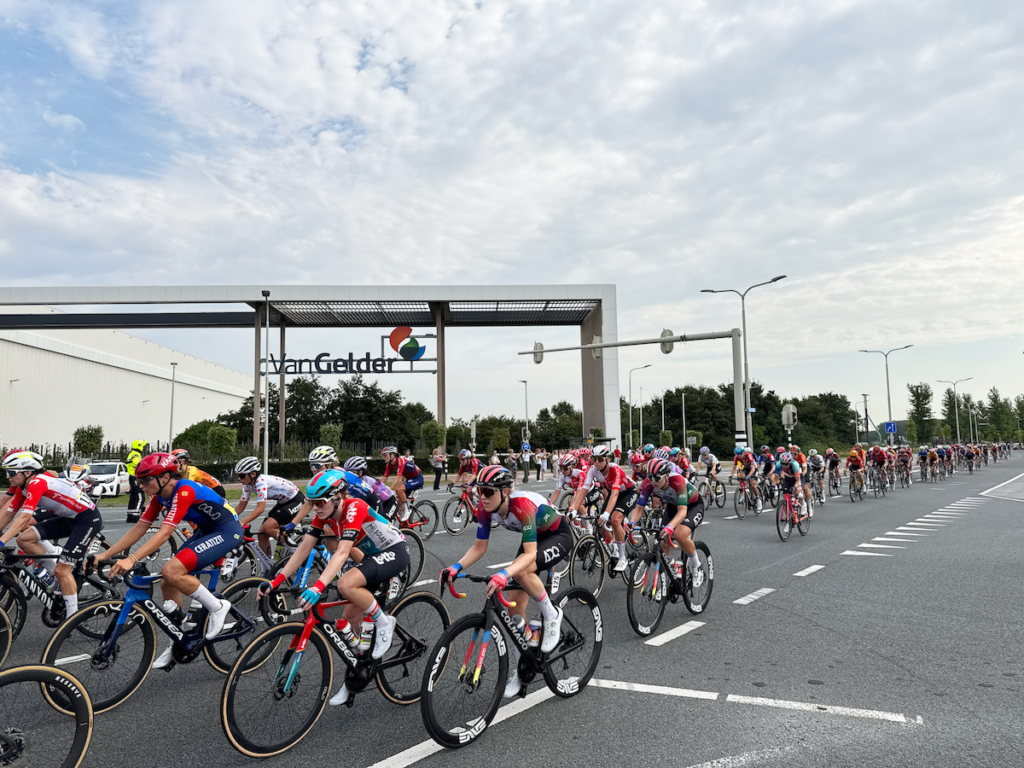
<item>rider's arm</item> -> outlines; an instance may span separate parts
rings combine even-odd
[[[142,538],[149,528],[152,522],[143,518],[141,519],[131,528],[115,543],[103,553],[97,554],[95,561],[101,562],[121,553],[129,548]]]
[[[266,501],[258,501],[254,510],[249,516],[241,520],[241,524],[244,526],[259,518],[266,508]],[[241,507],[235,512],[240,516],[243,508]]]
[[[293,526],[297,526],[302,522],[312,509],[313,505],[311,501],[308,498],[301,506],[291,522]]]
[[[116,576],[131,569],[140,560],[158,551],[174,532],[176,526],[164,524],[148,541],[133,554],[118,561],[110,570],[110,576]],[[141,519],[123,538],[135,533],[141,526],[141,534],[128,545],[137,541],[148,528],[148,523],[143,524]],[[113,554],[113,548],[103,555]]]
[[[32,512],[23,512],[18,516],[0,541],[0,546],[15,539],[20,533],[31,526],[33,522]]]
[[[330,584],[338,574],[344,564],[348,559],[351,552],[353,551],[354,541],[351,539],[342,538],[339,542],[337,549],[332,555],[326,567],[319,577],[318,582],[325,585]]]

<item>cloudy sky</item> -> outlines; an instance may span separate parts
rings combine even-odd
[[[784,273],[788,279],[748,296],[751,375],[781,394],[869,393],[873,417],[885,415],[884,360],[856,351],[916,345],[891,357],[894,417],[906,415],[906,383],[973,376],[966,391],[1023,393],[1024,183],[1024,5],[1018,2],[807,1],[717,2],[284,2],[277,0],[155,3],[0,1],[0,262],[8,285],[616,283],[620,339],[728,329],[740,323],[737,297],[700,294],[701,288],[742,288]],[[549,346],[578,342],[578,332],[537,328],[511,332],[462,331],[450,333],[449,415],[520,411],[525,377],[532,411],[562,398],[580,402],[578,357],[566,355],[538,366],[514,354],[539,339]],[[731,374],[728,342],[702,342],[666,356],[649,347],[620,352],[623,393],[627,369],[653,361],[653,368],[634,375],[634,398],[684,383],[720,383]],[[251,371],[251,334],[221,331],[138,334],[242,371]],[[379,348],[379,331],[292,333],[289,346],[296,355]],[[408,376],[381,382],[433,406],[434,377]]]

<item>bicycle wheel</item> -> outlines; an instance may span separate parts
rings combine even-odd
[[[736,491],[733,496],[734,504],[734,508],[736,515],[739,519],[745,518],[747,511],[747,498],[746,493],[741,489]]]
[[[82,763],[91,739],[94,712],[88,692],[80,682],[63,671],[48,666],[34,665],[14,668],[0,674],[0,765],[9,766],[76,768]]]
[[[575,695],[586,687],[594,673],[600,658],[603,642],[603,622],[600,608],[595,597],[588,591],[579,587],[572,587],[558,600],[558,606],[563,612],[559,643],[552,652],[554,656],[544,668],[543,673],[548,688],[559,697],[568,698]]]
[[[858,476],[856,483],[856,492],[859,500],[863,500],[865,493],[865,482],[862,476]]]
[[[287,623],[269,629],[254,639],[238,658],[226,679],[221,702],[221,724],[227,738],[237,750],[250,757],[269,757],[286,751],[303,739],[317,721],[326,705],[333,681],[333,666],[330,647],[319,629],[314,628],[303,653],[294,652],[304,630],[304,624]]]
[[[797,521],[797,528],[801,536],[806,536],[809,530],[811,519],[809,514],[803,513],[805,514],[798,514]],[[801,512],[806,512],[806,510],[801,510]]]
[[[451,623],[449,612],[437,596],[427,592],[418,592],[406,596],[389,612],[397,621],[393,643],[386,655],[377,663],[376,682],[382,694],[392,703],[406,705],[420,701],[422,678],[427,667],[428,653]]]
[[[5,573],[0,579],[0,608],[6,612],[12,624],[13,638],[17,638],[24,626],[27,615],[27,597],[11,573]]]
[[[752,506],[755,516],[760,516],[762,513],[765,505],[765,501],[762,496],[760,489],[752,493],[749,499],[749,502]]]
[[[47,645],[42,658],[42,663],[67,671],[80,679],[91,693],[95,712],[99,714],[114,708],[127,699],[136,691],[147,675],[154,661],[156,652],[156,630],[150,616],[134,606],[117,640],[104,662],[99,656],[108,643],[104,638],[96,641],[95,637],[105,638],[113,631],[123,604],[121,600],[110,600],[99,603],[76,613],[61,625]]]
[[[477,740],[493,719],[499,706],[508,675],[508,661],[507,640],[496,625],[492,628],[489,641],[484,641],[485,614],[470,614],[454,622],[431,649],[422,682],[421,713],[426,730],[434,741],[447,748],[458,748]]]
[[[414,505],[408,521],[409,525],[415,525],[415,529],[420,538],[425,541],[431,537],[437,528],[439,514],[436,505],[432,502],[428,500],[417,501]]]
[[[225,567],[221,569],[219,584],[225,588],[231,583],[260,575],[262,569],[251,548],[257,544],[246,543],[227,554],[227,558],[234,558],[236,562],[232,568]]]
[[[465,501],[460,497],[455,497],[447,502],[443,508],[442,521],[443,526],[450,535],[457,536],[461,534],[466,528],[470,520],[472,513]]]
[[[151,565],[157,571],[176,554],[179,544],[175,536],[171,535],[168,539],[160,548],[141,560]],[[154,528],[149,528],[143,535],[135,547],[136,551],[146,544],[154,535],[160,531],[159,527]]]
[[[783,542],[786,542],[790,536],[792,528],[792,522],[789,507],[784,497],[777,505],[776,514],[778,535]]]
[[[883,475],[878,478],[878,483],[881,494],[884,499],[887,493],[888,482],[886,477]]]
[[[405,530],[403,532],[405,536],[410,559],[410,573],[408,587],[417,581],[422,573],[425,557],[423,541],[415,531]]]
[[[560,495],[556,503],[556,508],[564,514],[569,508],[569,506],[574,495],[573,491],[569,489],[564,489]]]
[[[703,480],[698,487],[698,492],[703,500],[706,509],[711,509],[714,499],[713,493],[709,481]]]
[[[695,541],[696,553],[702,570],[704,574],[704,581],[695,589],[692,582],[692,576],[688,567],[684,565],[683,573],[684,586],[682,596],[684,604],[688,611],[695,615],[704,611],[709,602],[713,589],[714,572],[713,567],[713,562],[709,547],[703,541]]]
[[[570,585],[584,587],[596,596],[600,594],[605,582],[607,571],[608,559],[606,551],[593,534],[586,534],[574,546],[570,556],[569,579]]]
[[[0,609],[0,666],[1,668],[8,655],[14,639],[13,626],[6,612]]]
[[[638,586],[634,589],[627,590],[627,614],[633,630],[642,637],[646,637],[656,630],[663,616],[668,598],[668,577],[660,565],[660,560],[656,554],[652,553],[637,561],[631,574],[632,583]]]
[[[230,629],[225,629],[224,633],[230,635],[243,629],[243,616],[252,622],[252,628],[244,634],[228,639],[208,641],[203,645],[204,656],[212,668],[222,674],[228,675],[241,652],[268,626],[268,620],[263,614],[257,594],[258,587],[267,583],[265,579],[257,577],[252,577],[231,583],[222,593],[222,597],[230,601],[235,607],[228,619],[228,623],[235,622],[236,626]],[[270,626],[280,623],[277,613],[269,613]]]
[[[723,508],[726,501],[726,492],[725,485],[719,481],[716,481],[714,488],[714,495],[715,502],[718,508]]]

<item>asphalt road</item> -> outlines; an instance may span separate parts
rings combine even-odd
[[[1024,462],[1015,457],[972,476],[961,473],[943,484],[923,484],[853,504],[844,496],[817,510],[808,536],[779,541],[771,514],[732,520],[732,501],[710,513],[699,537],[710,545],[715,561],[715,589],[707,612],[695,618],[680,604],[668,606],[659,634],[695,620],[703,623],[660,646],[647,645],[627,624],[624,584],[612,583],[600,597],[606,638],[595,683],[572,700],[554,699],[536,682],[511,715],[470,748],[447,753],[433,746],[422,725],[418,705],[397,708],[371,688],[358,696],[354,708],[328,709],[307,738],[292,751],[269,762],[283,766],[338,763],[354,766],[431,766],[521,765],[530,760],[570,767],[618,764],[708,766],[1020,765],[1024,739],[1021,698],[1024,679],[1019,561],[1024,539],[1024,477],[995,489],[1024,471]],[[253,765],[230,746],[219,728],[219,703],[223,680],[200,659],[191,665],[152,674],[131,700],[98,718],[86,765]],[[428,542],[424,579],[457,560],[473,542],[471,531],[456,539],[441,532]],[[48,635],[35,607],[7,665],[37,661]],[[510,561],[518,543],[514,534],[496,530],[484,566]],[[444,600],[454,616],[480,608],[481,593],[471,589],[466,601]],[[122,511],[105,510],[111,533],[124,529]],[[552,482],[522,486],[550,494]]]

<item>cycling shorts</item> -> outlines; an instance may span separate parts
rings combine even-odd
[[[765,477],[772,473],[775,467],[775,461],[769,462],[764,462],[762,466],[762,470],[761,474]]]
[[[635,508],[639,498],[639,489],[635,487],[630,490],[621,490],[614,506],[613,511],[618,511],[627,517]]]
[[[407,495],[412,492],[423,487],[424,485],[424,477],[421,473],[419,476],[408,480],[404,483],[404,488]]]
[[[273,509],[268,515],[268,519],[271,519],[277,522],[279,526],[286,525],[292,521],[297,511],[306,500],[304,494],[300,491],[287,501],[277,503]]]
[[[392,496],[381,502],[378,512],[383,516],[391,520],[393,519],[395,510],[397,506],[397,496]]]
[[[557,563],[568,557],[574,545],[571,529],[565,518],[562,518],[558,528],[541,533],[538,537],[536,556],[536,573],[550,569]],[[509,589],[521,588],[514,579],[509,582]],[[516,554],[517,559],[524,551],[524,546],[521,542]]]
[[[705,511],[704,500],[699,498],[695,503],[687,505],[686,515],[680,524],[688,527],[691,531],[695,531],[702,521]],[[669,525],[678,512],[678,507],[667,507],[662,515],[661,523],[663,527]]]
[[[716,474],[721,472],[721,464],[717,462],[713,468],[709,466],[705,465],[706,467],[706,472],[705,477],[711,476],[710,475],[713,470]]]
[[[98,509],[82,512],[72,518],[61,517],[49,512],[32,514],[37,523],[34,527],[40,540],[52,541],[66,537],[58,563],[75,564],[84,557],[89,545],[103,527],[102,515]]]
[[[360,571],[366,580],[366,587],[371,588],[382,583],[388,582],[393,577],[403,572],[409,565],[410,559],[406,543],[402,541],[374,555],[365,554],[361,562],[354,567]]]
[[[189,572],[213,565],[243,542],[243,533],[241,525],[237,520],[233,519],[226,524],[206,533],[197,530],[178,550],[174,557],[182,563]]]

